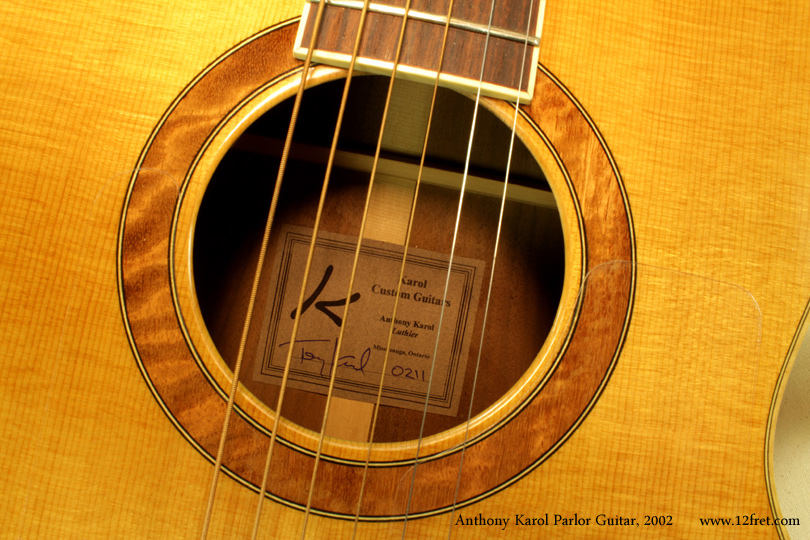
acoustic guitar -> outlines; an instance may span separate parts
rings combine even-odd
[[[173,5],[141,1],[4,3],[0,7],[0,163],[2,390],[0,399],[2,538],[646,538],[785,538],[805,531],[799,517],[781,512],[774,485],[772,454],[775,424],[788,374],[806,328],[810,295],[810,5],[803,2],[501,1],[269,2],[251,5],[196,0]]]

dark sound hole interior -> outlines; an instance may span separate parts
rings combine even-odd
[[[486,328],[483,324],[501,199],[478,191],[465,193],[454,256],[483,262],[477,305],[470,305],[465,374],[451,381],[458,387],[455,414],[427,412],[423,435],[435,434],[461,424],[491,405],[511,388],[531,364],[546,339],[558,307],[564,276],[564,247],[559,215],[553,205],[509,199],[506,204]],[[260,117],[229,150],[210,181],[199,211],[193,247],[193,272],[197,296],[206,327],[223,358],[234,369],[251,286],[292,107],[291,98]],[[288,226],[313,228],[343,85],[342,80],[316,86],[306,92],[295,132],[293,150],[283,181],[239,382],[271,409],[276,408],[280,385],[254,377],[266,354],[267,313],[278,289],[272,286],[275,260],[282,250],[281,230]],[[340,151],[328,188],[320,230],[357,239],[370,175],[368,168],[376,146],[388,83],[386,77],[364,76],[354,78],[339,142]],[[387,201],[387,185],[400,201],[414,186],[432,87],[397,81],[380,154],[389,169],[375,181],[375,201]],[[426,164],[437,177],[460,178],[466,156],[474,102],[467,97],[449,90],[440,90],[430,133]],[[450,255],[459,199],[458,188],[425,178],[417,196],[410,248]],[[470,184],[502,186],[512,128],[482,108],[478,115],[470,168]],[[419,407],[383,404],[372,436],[375,442],[414,440],[420,436],[423,414]],[[305,428],[321,431],[326,391],[288,387],[281,415]],[[537,164],[523,144],[516,142],[509,182],[548,196],[549,188]],[[421,363],[398,362],[390,356],[383,384],[398,377],[426,378],[431,364],[420,358],[407,358]],[[321,374],[327,383],[331,357],[301,349],[292,355],[295,370],[306,358],[321,360]],[[379,346],[364,358],[366,370],[381,375]],[[324,277],[313,272],[306,285],[308,297]],[[413,195],[404,197],[405,217],[397,217],[400,229],[405,224]],[[368,213],[387,219],[397,212],[386,207]],[[321,307],[320,317],[326,311],[341,315],[343,307]],[[359,358],[340,368],[357,370]],[[472,390],[480,350],[478,383]],[[439,336],[452,336],[455,330],[450,327]],[[425,400],[411,392],[412,401]],[[351,305],[346,332],[352,323]]]

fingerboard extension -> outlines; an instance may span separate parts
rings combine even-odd
[[[494,9],[491,1],[455,2],[451,16],[444,62],[439,68],[442,43],[449,12],[449,0],[415,0],[408,11],[402,53],[397,69],[397,76],[433,84],[438,71],[440,85],[466,92],[476,92],[480,81],[482,94],[514,102],[526,103],[531,101],[539,52],[538,46],[546,0],[495,0]],[[385,0],[369,4],[356,65],[356,70],[389,75],[393,70],[396,47],[405,14],[404,1]],[[364,2],[356,0],[325,0],[326,4],[313,55],[315,62],[347,68],[351,60],[354,39],[345,39],[358,31]],[[306,57],[318,8],[318,0],[311,0],[305,5],[294,51],[296,57],[302,59]]]

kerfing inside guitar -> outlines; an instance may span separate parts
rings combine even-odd
[[[111,120],[100,128],[111,150],[91,152],[103,173],[87,175],[93,161],[72,136],[63,144],[57,171],[99,178],[79,184],[79,206],[55,230],[77,231],[60,253],[76,267],[64,279],[56,267],[33,275],[54,277],[62,292],[57,343],[40,345],[56,366],[29,377],[15,364],[2,413],[15,447],[23,448],[20,468],[8,453],[0,488],[12,503],[10,537],[337,538],[643,537],[776,538],[801,529],[800,519],[781,513],[772,482],[770,450],[775,417],[786,374],[805,326],[810,295],[808,95],[807,6],[664,6],[639,1],[619,7],[585,2],[331,0],[291,6],[282,1],[251,26],[200,2],[200,31],[212,40],[183,41],[190,67],[170,76],[178,61],[136,46],[128,68],[113,67],[119,54],[88,45],[82,67],[88,89],[119,76]],[[153,28],[135,41],[157,40],[168,15],[133,12],[134,24],[102,7],[98,42],[118,43],[136,27]],[[24,148],[36,173],[45,176],[47,151],[28,141]],[[33,80],[13,61],[11,94]],[[28,165],[3,156],[3,168],[18,175]],[[50,44],[54,74],[68,65]],[[22,308],[14,332],[29,335]],[[39,30],[50,35],[58,25],[43,21]]]

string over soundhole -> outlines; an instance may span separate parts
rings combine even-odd
[[[260,288],[261,307],[257,307],[242,384],[269,406],[274,406],[288,349],[294,347],[283,417],[319,432],[328,378],[337,369],[335,396],[364,404],[350,408],[348,427],[331,432],[340,438],[365,440],[380,380],[385,388],[374,442],[404,441],[418,439],[427,389],[431,387],[425,435],[436,434],[467,422],[496,232],[509,129],[490,113],[481,113],[480,128],[447,298],[443,292],[464,154],[464,142],[450,136],[469,126],[473,102],[454,92],[442,89],[434,125],[435,135],[417,203],[403,282],[398,281],[417,168],[410,153],[421,145],[410,137],[420,133],[420,108],[431,88],[406,81],[399,85],[389,114],[408,125],[390,132],[377,173],[340,355],[335,352],[368,177],[368,159],[376,140],[372,127],[378,123],[387,79],[363,76],[355,82],[347,113],[356,121],[345,126],[321,225],[295,344],[289,338],[310,237],[324,163],[325,144],[341,84],[337,82],[311,88],[299,122],[298,138],[291,155],[290,181],[283,189]],[[524,146],[515,152],[498,265],[482,354],[480,384],[475,391],[474,416],[506,394],[533,362],[554,320],[562,288],[564,252],[559,213],[540,169]],[[284,103],[271,110],[245,133],[221,163],[210,184],[199,215],[194,253],[199,302],[210,333],[226,361],[232,362],[238,329],[227,314],[238,309],[232,302],[245,294],[259,231],[271,187],[262,180],[276,165],[290,103]],[[381,372],[393,316],[393,335],[386,371]],[[437,362],[432,383],[428,385],[434,353]],[[440,333],[439,316],[443,302],[445,322]]]

